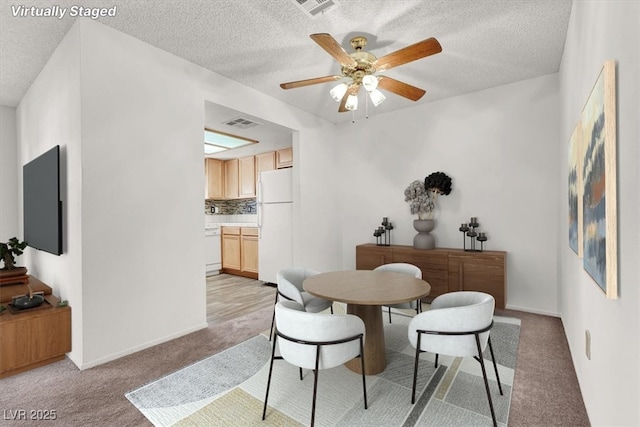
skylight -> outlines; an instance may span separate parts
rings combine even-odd
[[[204,154],[212,154],[231,149],[237,148],[248,145],[258,143],[258,141],[234,135],[204,128]]]

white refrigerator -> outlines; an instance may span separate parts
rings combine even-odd
[[[275,284],[277,272],[281,269],[291,267],[293,262],[293,235],[292,231],[293,221],[292,168],[261,172],[258,183],[258,199],[257,203],[259,235],[259,268],[258,279],[267,283]]]

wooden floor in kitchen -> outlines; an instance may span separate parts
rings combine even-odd
[[[267,307],[273,307],[275,299],[276,287],[264,285],[262,281],[226,274],[220,274],[213,276],[209,276],[206,281],[207,289],[206,293],[207,303],[207,320],[208,324],[220,323]]]

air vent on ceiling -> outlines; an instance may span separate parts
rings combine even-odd
[[[245,117],[239,116],[229,120],[224,121],[223,123],[238,129],[246,129],[254,127],[263,124],[247,118]]]
[[[295,3],[312,18],[315,18],[319,16],[330,8],[336,5],[333,0],[291,0]]]

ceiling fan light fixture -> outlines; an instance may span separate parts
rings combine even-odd
[[[377,107],[379,105],[387,98],[385,96],[380,90],[374,89],[369,93],[373,105]]]
[[[353,111],[357,109],[358,105],[358,99],[357,95],[349,95],[346,101],[345,105],[345,109],[351,111]]]
[[[377,88],[378,84],[378,78],[372,75],[367,75],[362,78],[362,84],[365,90],[369,92],[371,92]]]
[[[349,86],[345,83],[341,83],[331,89],[330,91],[330,95],[334,101],[339,102],[341,101]]]

